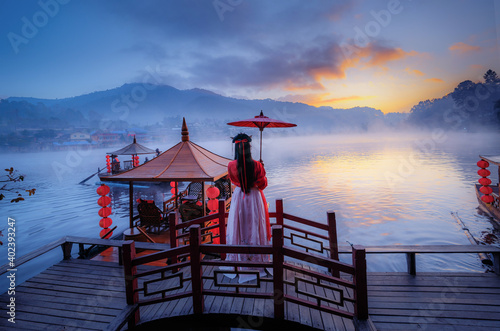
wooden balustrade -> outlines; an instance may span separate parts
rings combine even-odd
[[[210,217],[225,217],[225,212],[191,221],[189,229],[189,244],[134,259],[133,245],[124,245],[123,254],[130,254],[128,258],[123,257],[124,268],[130,268],[125,273],[127,280],[127,286],[132,286],[127,291],[127,302],[131,305],[142,306],[191,296],[193,303],[193,313],[198,314],[204,313],[204,297],[208,295],[215,296],[227,296],[273,300],[275,319],[285,319],[285,302],[291,302],[311,308],[349,318],[368,319],[366,279],[366,264],[363,247],[355,247],[353,258],[353,265],[343,263],[326,256],[303,251],[285,245],[284,225],[274,225],[272,229],[272,245],[256,246],[247,245],[201,244],[202,224]],[[180,277],[179,284],[174,288],[161,288],[152,293],[146,293],[146,286],[141,287],[138,283],[130,280],[161,273],[160,279],[148,280],[149,283],[168,279],[164,275],[167,270],[174,272],[171,277]],[[202,260],[202,254],[260,254],[270,256],[271,262],[241,261],[226,261],[222,259]],[[223,273],[236,274],[256,274],[257,284],[238,284],[220,283],[218,277]],[[290,264],[287,259],[301,260],[309,264],[333,270],[338,274],[342,272],[352,275],[353,282],[335,276],[304,268],[303,266]],[[308,283],[329,291],[342,292],[340,302],[334,301],[333,297],[317,295],[299,290],[298,282]],[[169,257],[174,263],[166,267],[138,274],[132,269],[140,265]],[[272,282],[273,293],[258,291],[257,292],[241,291],[240,288],[252,287],[260,288],[262,282]],[[262,278],[257,271],[243,271],[239,268],[265,268],[272,267],[273,276]],[[212,274],[204,274],[204,266],[221,267],[232,267],[234,271],[213,270]],[[355,305],[355,313],[342,309],[345,301]],[[345,297],[343,287],[354,289],[354,297]],[[285,279],[286,270],[292,270],[295,283]],[[215,285],[208,289],[204,288],[204,280],[212,280]],[[183,277],[184,267],[188,267],[192,275],[188,278]],[[185,288],[181,293],[165,295],[168,291]],[[147,295],[162,293],[162,297],[147,299]],[[182,263],[177,262],[182,255],[188,255],[188,259]],[[298,294],[315,297],[313,301],[299,297]],[[129,327],[133,327],[137,314],[129,322]],[[296,277],[299,273],[315,280]],[[337,304],[340,308],[334,308],[324,303]],[[140,292],[144,295],[144,299],[137,299]],[[223,290],[219,287],[235,288],[233,290]],[[191,291],[187,287],[186,281],[190,281]],[[295,292],[289,288],[295,284]],[[172,224],[172,230],[179,226]],[[341,287],[336,287],[327,284],[336,284]],[[294,220],[305,221],[298,218]]]

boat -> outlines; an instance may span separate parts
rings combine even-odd
[[[480,161],[476,162],[479,168],[478,173],[481,177],[475,185],[475,189],[481,212],[482,211],[492,218],[500,226],[500,211],[499,188],[499,182],[493,184],[491,179],[487,177],[491,176],[491,171],[487,169],[491,164],[497,166],[498,175],[500,179],[500,155],[479,155]]]

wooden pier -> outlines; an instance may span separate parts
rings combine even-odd
[[[276,212],[269,213],[274,220],[272,246],[226,246],[221,225],[227,215],[225,211],[183,224],[170,223],[172,248],[166,245],[126,241],[65,237],[15,261],[17,267],[55,248],[62,247],[63,260],[22,284],[16,285],[16,325],[8,322],[7,305],[11,297],[6,293],[0,296],[0,329],[51,330],[124,330],[131,327],[147,330],[161,327],[202,329],[209,326],[255,329],[297,328],[323,330],[464,330],[479,329],[500,330],[500,278],[498,274],[464,273],[423,273],[418,271],[418,255],[427,253],[454,254],[483,252],[492,254],[498,272],[500,248],[489,246],[384,246],[339,248],[336,243],[335,214],[327,213],[327,224],[321,224],[284,213],[281,201],[277,201]],[[366,273],[365,254],[406,254],[409,273]],[[71,258],[85,250],[84,245],[100,245],[119,249],[121,258],[120,263]],[[235,273],[256,272],[234,269],[238,267],[267,268],[266,276],[256,276],[256,280],[242,284],[223,275],[231,272],[220,267],[231,267]],[[224,259],[227,254],[250,253],[270,255],[270,262],[231,262]],[[338,254],[352,255],[352,264],[339,262]],[[219,235],[204,235],[205,231],[219,227]],[[136,255],[136,249],[156,251],[142,256]],[[201,243],[202,238],[218,240],[217,244]],[[5,274],[9,266],[0,266],[0,275]],[[72,252],[72,245],[80,248]],[[173,263],[165,265],[165,258]]]

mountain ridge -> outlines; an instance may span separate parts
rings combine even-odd
[[[314,124],[323,131],[329,131],[347,126],[364,130],[370,126],[370,122],[377,119],[383,122],[384,115],[381,110],[369,107],[355,107],[348,109],[338,109],[326,106],[316,107],[298,102],[277,101],[270,99],[241,99],[223,96],[211,91],[197,88],[181,90],[169,85],[156,85],[136,83],[128,83],[116,88],[102,91],[97,91],[73,97],[57,99],[46,99],[26,97],[10,97],[4,100],[10,103],[20,103],[24,102],[38,107],[39,111],[63,112],[70,110],[80,112],[85,119],[91,117],[112,120],[116,119],[125,121],[130,123],[143,125],[162,121],[165,118],[183,116],[192,117],[198,120],[208,120],[217,118],[223,121],[228,121],[251,117],[257,115],[262,109],[267,116],[290,122],[296,121],[314,131]]]

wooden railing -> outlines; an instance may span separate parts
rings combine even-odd
[[[281,225],[285,229],[284,234],[285,244],[304,250],[307,252],[312,252],[327,256],[335,260],[339,260],[338,253],[336,222],[335,212],[331,211],[327,211],[327,222],[326,224],[313,221],[289,214],[284,212],[282,199],[277,199],[275,212],[268,212],[271,219],[271,225]],[[171,247],[177,247],[188,243],[188,235],[187,230],[191,225],[198,224],[201,226],[202,238],[204,242],[226,244],[226,223],[228,215],[226,208],[229,202],[221,199],[219,203],[218,213],[181,223],[175,213],[169,214],[170,241]],[[308,227],[315,231],[309,231],[303,228]],[[213,229],[218,230],[214,233]]]
[[[214,244],[202,244],[201,224],[191,224],[189,228],[189,244],[141,257],[135,257],[135,243],[130,241],[123,245],[123,263],[125,271],[127,304],[142,306],[189,297],[192,298],[194,314],[201,314],[204,310],[204,295],[267,299],[273,300],[275,319],[285,319],[285,301],[352,319],[356,317],[362,321],[368,317],[365,251],[360,245],[353,247],[353,265],[337,261],[328,257],[285,246],[284,241],[284,225],[274,225],[272,231],[272,245],[257,246]],[[237,261],[220,259],[203,260],[202,255],[250,254],[266,255],[270,257],[270,262]],[[230,284],[219,281],[226,274],[254,274],[258,285]],[[304,292],[297,287],[299,282],[312,282],[316,287],[340,293],[340,300],[335,301],[332,295],[319,296],[313,293]],[[290,259],[296,260],[344,273],[351,276],[352,281],[290,263]],[[137,271],[137,266],[163,259],[169,259],[176,262],[161,268],[139,273]],[[241,268],[271,268],[273,276],[262,278],[257,270],[241,271]],[[129,328],[133,327],[140,319],[139,309],[129,323]],[[265,282],[272,282],[273,292],[268,292],[260,285]],[[173,278],[178,278],[177,284],[166,286],[166,282]],[[204,287],[204,281],[211,280],[214,285],[209,289]],[[259,292],[244,291],[246,287],[261,288]],[[355,311],[347,311],[346,301],[353,305]],[[215,270],[221,267],[231,267],[233,270]],[[300,298],[299,294],[314,298],[314,300]],[[286,270],[291,270],[295,274],[286,276]],[[182,262],[178,262],[181,256],[189,257]],[[172,294],[167,293],[179,289],[183,290]],[[296,277],[302,274],[310,279]],[[233,287],[232,291],[220,288]],[[330,307],[337,304],[339,308]],[[212,265],[212,269],[206,268]],[[156,288],[151,284],[157,284]]]
[[[494,272],[498,275],[500,275],[500,247],[497,247],[489,245],[396,245],[388,246],[364,246],[366,254],[403,254],[406,256],[407,268],[407,272],[412,275],[416,275],[417,270],[416,265],[417,260],[416,257],[417,254],[459,254],[482,253],[487,253],[492,255],[493,259],[492,263]],[[351,247],[344,246],[340,248],[339,254],[351,254]]]
[[[15,267],[20,266],[59,247],[62,247],[63,259],[67,260],[73,258],[71,256],[73,244],[79,244],[80,252],[85,249],[85,245],[93,246],[114,247],[118,247],[120,254],[120,262],[122,257],[121,250],[125,241],[119,240],[101,239],[70,236],[66,236],[43,246],[34,251],[15,259]],[[136,248],[140,249],[156,251],[162,251],[169,248],[167,244],[157,244],[141,242],[136,242]],[[6,273],[12,266],[8,263],[0,266],[0,275]]]
[[[224,200],[219,200],[219,212],[184,223],[178,223],[174,213],[169,215],[171,249],[138,258],[135,257],[135,244],[130,242],[123,246],[123,257],[127,286],[127,301],[129,305],[143,306],[192,296],[194,313],[203,313],[204,295],[243,297],[274,300],[274,318],[283,319],[285,302],[289,302],[348,318],[367,319],[368,315],[365,250],[360,246],[353,246],[352,251],[352,265],[338,261],[338,250],[335,219],[335,213],[327,211],[327,225],[284,213],[282,200],[276,200],[276,211],[268,213],[273,220],[272,245],[258,246],[226,245],[226,220],[228,216]],[[261,287],[260,283],[271,282],[274,291],[249,292],[244,290],[248,285],[221,283],[219,279],[224,273],[235,274],[255,274],[258,283],[249,287]],[[262,254],[270,257],[269,262],[229,261],[225,260],[227,254],[244,254],[250,252],[254,254]],[[137,266],[162,259],[170,260],[171,264],[156,270],[137,273]],[[300,289],[299,283],[313,284],[325,293],[335,291],[341,296],[336,302],[332,295],[320,296]],[[271,268],[274,276],[261,278],[257,271],[241,271],[241,268]],[[158,285],[175,277],[177,281],[175,286],[162,287]],[[231,271],[217,270],[208,275],[206,270],[209,265],[213,268],[230,267]],[[218,285],[211,288],[203,287],[205,281],[210,281]],[[134,319],[129,322],[131,327],[139,321],[139,310]],[[220,259],[202,259],[203,255],[220,256]],[[159,286],[153,292],[150,285],[154,283]],[[286,279],[287,272],[294,275],[292,279]],[[185,270],[190,270],[191,276],[184,275]],[[221,290],[224,286],[235,290]],[[143,280],[154,275],[156,278]],[[353,309],[348,310],[346,303]],[[215,228],[219,233],[212,233]]]

